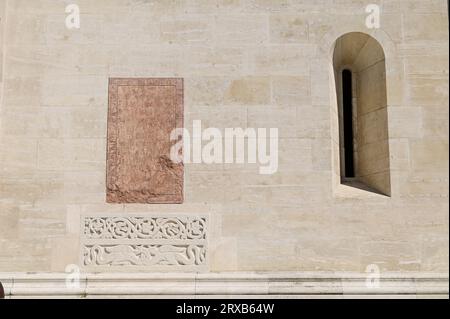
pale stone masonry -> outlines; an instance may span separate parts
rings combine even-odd
[[[77,0],[81,14],[81,29],[67,29],[65,7],[72,1],[52,0],[0,0],[0,97],[0,272],[63,272],[70,263],[83,267],[85,218],[112,216],[124,219],[124,224],[111,226],[121,228],[131,216],[167,218],[175,230],[185,215],[205,219],[207,244],[183,241],[167,249],[165,241],[140,242],[138,237],[107,244],[121,247],[108,251],[112,266],[101,271],[133,272],[133,256],[152,249],[173,259],[178,271],[227,272],[265,271],[270,272],[364,272],[369,265],[376,264],[382,272],[448,274],[449,228],[449,164],[449,65],[447,0],[323,0],[319,1],[281,0]],[[106,149],[109,78],[134,78],[184,78],[184,126],[190,130],[194,120],[201,120],[204,127],[229,128],[279,128],[279,166],[276,175],[258,175],[258,166],[250,164],[185,164],[184,203],[171,205],[106,204]],[[374,151],[384,163],[369,163],[365,169],[388,173],[382,183],[383,195],[341,184],[339,156],[339,118],[333,59],[335,43],[341,36],[354,32],[365,33],[379,43],[385,55],[386,101],[383,142],[365,155],[370,160]],[[382,8],[380,29],[367,29],[365,8],[372,2]],[[165,268],[139,263],[139,271],[166,272]],[[371,100],[377,85],[363,88]],[[194,262],[183,268],[186,259]]]

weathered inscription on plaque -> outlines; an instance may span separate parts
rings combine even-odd
[[[184,168],[183,163],[175,163],[170,160],[170,148],[178,141],[171,141],[171,133],[174,129],[183,127],[183,79],[160,79],[156,78],[142,79],[134,79],[112,78],[109,83],[109,100],[107,150],[107,202],[112,203],[183,203],[183,190]]]

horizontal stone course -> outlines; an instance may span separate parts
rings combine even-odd
[[[49,274],[45,273],[28,274],[20,273],[0,273],[0,281],[4,284],[6,298],[40,298],[44,297],[73,298],[81,298],[112,297],[125,296],[129,298],[141,298],[161,296],[168,298],[178,296],[186,296],[207,298],[217,296],[256,298],[256,297],[273,298],[288,296],[292,298],[312,298],[322,295],[326,295],[330,298],[343,298],[353,296],[366,296],[372,298],[377,296],[411,298],[444,298],[448,297],[448,276],[444,274],[430,273],[421,273],[387,274],[379,279],[379,286],[367,287],[367,275],[359,273],[319,272],[310,272],[262,273],[242,272],[235,273],[183,274],[170,273],[160,274],[156,273],[146,274],[122,274],[116,273],[104,274],[84,273],[80,275],[77,286],[66,287],[67,276],[62,273]]]

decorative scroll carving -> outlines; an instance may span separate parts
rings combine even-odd
[[[203,264],[206,258],[206,247],[199,245],[96,245],[92,246],[85,246],[84,257],[85,266],[95,265],[96,266],[124,266],[128,265],[137,266],[167,265],[172,266],[198,266]]]
[[[82,265],[86,267],[143,267],[150,270],[154,267],[165,269],[167,267],[184,269],[188,267],[195,269],[206,266],[207,254],[207,218],[203,216],[181,215],[177,216],[141,215],[132,214],[128,216],[106,215],[84,216],[82,222]]]
[[[174,218],[140,217],[87,217],[85,220],[85,226],[84,233],[87,238],[110,239],[206,239],[206,219],[196,217]]]

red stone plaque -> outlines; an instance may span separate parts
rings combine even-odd
[[[107,147],[107,203],[183,203],[184,168],[183,163],[173,163],[170,158],[170,150],[177,141],[171,141],[171,133],[174,128],[183,128],[183,79],[175,79],[151,78],[145,79],[133,79],[111,78],[109,84],[109,101]]]

